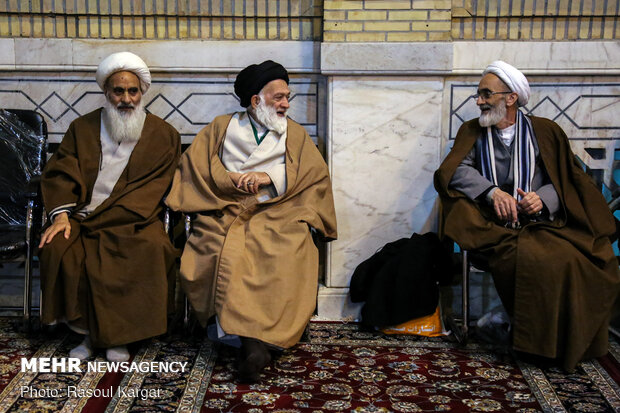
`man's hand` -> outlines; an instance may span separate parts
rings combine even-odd
[[[522,189],[518,188],[517,191],[522,198],[518,203],[518,207],[519,211],[525,213],[529,215],[533,215],[537,213],[543,209],[543,203],[539,196],[535,192],[531,192],[525,193]]]
[[[60,232],[64,232],[65,239],[69,238],[71,231],[71,227],[68,216],[67,212],[62,212],[55,216],[53,224],[46,229],[43,234],[40,241],[39,248],[43,247],[46,243],[50,243],[56,234]]]
[[[247,192],[255,194],[257,193],[260,187],[268,185],[272,183],[271,179],[267,173],[261,172],[252,172],[244,173],[228,172],[231,178],[237,187]]]
[[[233,182],[235,186],[237,186],[240,178],[242,175],[241,173],[235,172],[228,172],[229,177],[230,177]]]
[[[518,218],[517,217],[517,203],[516,199],[507,193],[498,188],[493,192],[492,197],[493,206],[497,216],[502,220],[508,222],[517,222]]]

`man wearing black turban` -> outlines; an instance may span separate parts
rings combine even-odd
[[[257,95],[265,85],[274,80],[281,79],[288,85],[289,79],[286,69],[281,64],[268,60],[258,65],[254,64],[247,67],[240,72],[237,77],[234,86],[235,93],[240,99],[241,106],[247,108],[251,103],[252,96]]]
[[[175,210],[196,214],[192,232],[185,246],[181,262],[181,276],[183,287],[200,322],[208,327],[209,337],[239,348],[238,374],[242,381],[253,382],[260,379],[260,371],[272,361],[268,349],[290,347],[296,344],[315,309],[318,280],[318,254],[311,235],[311,227],[327,240],[336,239],[336,222],[332,191],[327,166],[312,140],[302,126],[287,118],[290,94],[288,73],[281,65],[271,60],[244,68],[237,77],[234,88],[245,111],[217,117],[199,133],[183,156],[166,203]]]

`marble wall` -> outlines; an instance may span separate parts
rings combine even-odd
[[[335,301],[319,299],[319,315],[338,314],[338,305],[343,302],[348,304],[346,295],[351,275],[358,264],[386,243],[402,237],[409,237],[413,231],[422,233],[435,229],[434,207],[436,195],[432,185],[432,174],[439,164],[439,152],[441,125],[441,107],[443,83],[440,79],[390,78],[363,78],[338,76],[329,82],[329,156],[337,214],[339,239],[330,245],[330,258],[325,285],[321,293],[332,292],[328,296]],[[356,312],[355,306],[349,311]]]
[[[330,244],[326,281],[319,291],[319,317],[330,319],[358,318],[360,305],[351,303],[348,297],[348,284],[355,267],[386,243],[419,232],[437,230],[436,194],[432,184],[433,173],[450,149],[459,126],[465,121],[478,116],[479,112],[471,96],[475,93],[482,69],[493,60],[503,59],[522,69],[531,81],[532,97],[524,110],[528,113],[553,119],[566,131],[574,151],[588,167],[599,172],[601,180],[610,189],[618,188],[612,174],[616,154],[620,149],[620,128],[616,116],[620,107],[620,45],[616,42],[556,43],[552,42],[461,42],[449,44],[343,44],[322,44],[321,70],[328,78],[328,155],[334,184],[340,239]],[[489,276],[473,277],[471,295],[473,311],[478,314],[499,304]],[[445,289],[446,305],[457,309],[460,305],[460,287]]]
[[[325,78],[312,73],[316,46],[311,42],[212,42],[188,41],[180,45],[175,42],[122,41],[111,43],[99,40],[37,39],[0,39],[0,106],[36,110],[44,116],[48,126],[50,143],[58,143],[72,120],[101,106],[104,95],[95,81],[94,73],[99,62],[110,53],[122,50],[129,50],[141,56],[151,68],[153,82],[143,101],[146,109],[168,121],[181,133],[184,145],[190,143],[195,134],[219,114],[242,110],[233,88],[236,73],[247,65],[265,60],[266,53],[274,48],[280,51],[272,57],[291,69],[291,118],[304,125],[317,144],[324,149],[324,132],[319,130],[319,118],[325,111]],[[231,56],[231,48],[236,50]]]
[[[279,61],[291,70],[292,117],[306,127],[326,156],[332,175],[338,219],[339,239],[329,244],[318,297],[318,317],[325,319],[358,318],[360,306],[349,301],[348,286],[355,267],[389,241],[437,229],[437,205],[431,177],[449,149],[460,124],[479,114],[472,98],[482,69],[493,60],[503,59],[522,69],[532,83],[532,98],[525,111],[556,120],[565,130],[576,153],[612,189],[616,184],[611,173],[620,144],[620,44],[616,42],[551,42],[355,43],[275,42],[128,41],[29,39],[0,39],[0,106],[40,110],[48,122],[51,142],[58,142],[72,119],[97,107],[103,97],[94,80],[94,71],[101,58],[114,51],[130,50],[141,55],[153,70],[153,86],[145,96],[147,109],[169,121],[181,132],[185,143],[189,143],[196,132],[218,114],[239,109],[232,87],[236,73],[248,64],[271,58]],[[488,282],[472,294],[489,304]]]
[[[75,73],[64,71],[50,71],[43,73],[34,74],[14,73],[0,73],[0,97],[3,107],[10,107],[22,109],[35,109],[43,115],[48,125],[49,144],[59,143],[72,120],[101,106],[104,98],[103,93],[97,84],[92,73]],[[235,76],[225,74],[193,74],[181,75],[177,74],[155,73],[150,88],[143,98],[145,109],[171,123],[180,133],[184,144],[189,144],[198,131],[204,127],[217,115],[242,110],[238,99],[234,94],[233,87]],[[318,117],[324,105],[319,106],[319,89],[325,89],[325,80],[315,75],[292,75],[290,84],[291,92],[291,102],[290,117],[305,126],[315,142],[319,143],[319,135],[325,135],[318,132]]]

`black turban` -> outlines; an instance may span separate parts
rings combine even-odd
[[[280,64],[270,60],[267,60],[260,64],[252,64],[241,71],[237,76],[234,85],[235,94],[240,98],[240,103],[242,107],[246,107],[250,106],[252,96],[257,95],[268,82],[278,79],[283,79],[288,85],[289,81],[288,73],[285,68]]]

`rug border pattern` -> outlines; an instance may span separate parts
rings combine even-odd
[[[211,377],[217,357],[218,352],[213,344],[208,340],[204,340],[200,348],[199,353],[194,364],[191,369],[190,376],[188,379],[185,390],[180,400],[177,411],[190,412],[195,413],[200,412]]]
[[[128,396],[117,390],[106,408],[105,413],[110,413],[125,412],[130,409],[135,399],[135,397]],[[129,389],[139,390],[147,373],[139,372],[132,372],[125,375],[119,384],[119,388],[123,387]],[[162,345],[158,342],[151,342],[147,347],[140,350],[134,358],[133,362],[138,363],[146,361],[147,362],[153,361]]]
[[[78,391],[86,391],[89,389],[95,389],[102,378],[105,374],[105,372],[87,372],[82,378],[79,382],[77,387]],[[63,407],[60,413],[72,413],[74,412],[79,413],[89,400],[88,398],[68,398]],[[101,362],[106,361],[102,358],[98,357],[95,361]]]
[[[597,360],[592,360],[594,361],[580,363],[582,368],[598,389],[612,408],[616,411],[620,411],[620,388]]]
[[[551,384],[546,377],[541,369],[528,363],[522,362],[517,360],[517,365],[521,370],[524,377],[542,408],[544,413],[558,413],[567,412],[560,400],[557,396]]]
[[[27,372],[19,372],[11,381],[4,390],[0,394],[0,412],[3,413],[8,411],[19,398],[19,388],[29,385],[36,377],[39,373]],[[31,357],[34,358],[51,357],[59,348],[66,338],[66,335],[65,337],[53,340],[43,344],[42,347]]]

